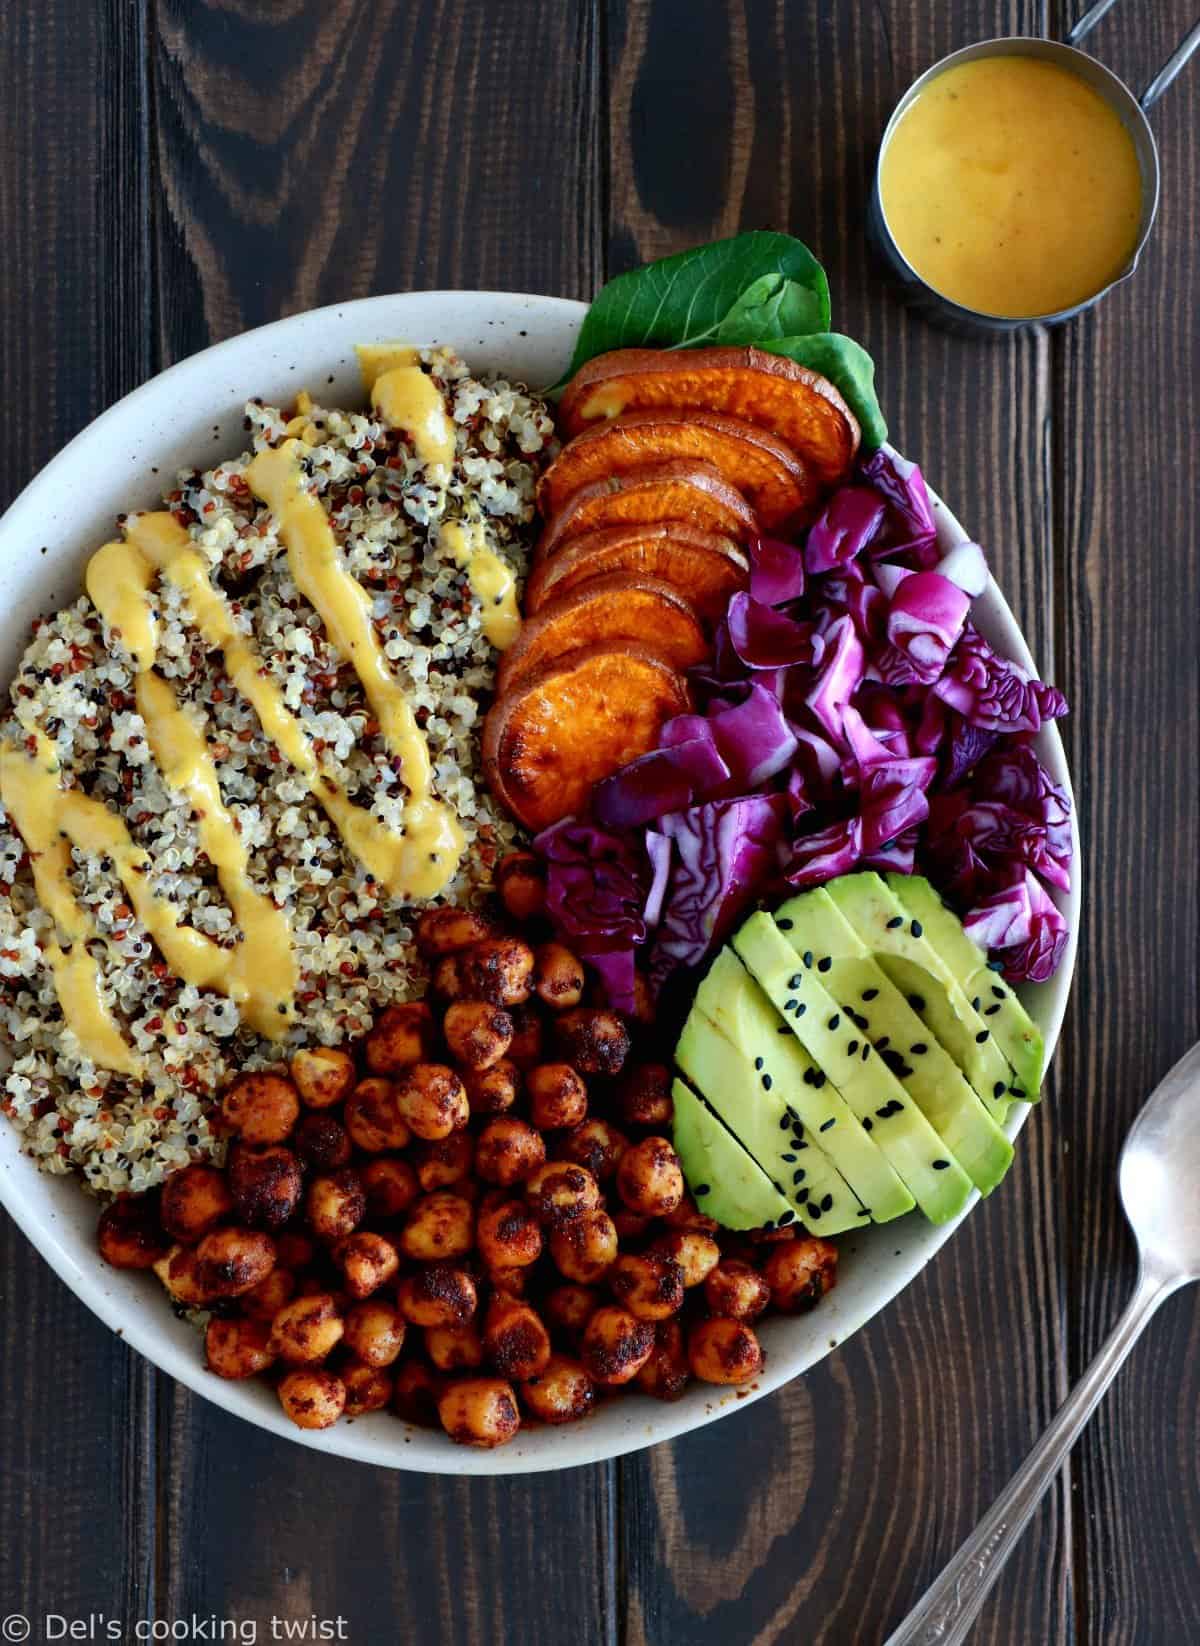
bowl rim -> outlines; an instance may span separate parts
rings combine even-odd
[[[552,1447],[518,1441],[492,1452],[453,1447],[439,1431],[414,1429],[388,1414],[338,1424],[325,1431],[303,1431],[292,1425],[259,1379],[244,1383],[220,1381],[205,1369],[196,1332],[165,1309],[131,1307],[113,1286],[113,1275],[95,1253],[93,1268],[80,1263],[53,1203],[36,1205],[38,1188],[51,1181],[20,1156],[15,1134],[5,1125],[0,1146],[0,1203],[30,1242],[83,1303],[120,1337],[160,1369],[215,1405],[283,1438],[331,1456],[431,1474],[516,1475],[595,1464],[679,1436],[747,1407],[809,1369],[896,1299],[951,1237],[979,1199],[977,1191],[960,1214],[946,1225],[919,1225],[913,1251],[889,1267],[886,1286],[870,1287],[864,1303],[838,1318],[836,1337],[821,1330],[815,1352],[769,1352],[764,1371],[753,1385],[735,1390],[699,1387],[679,1405],[654,1402],[647,1419],[645,1397],[637,1397],[638,1416],[613,1435],[590,1420],[555,1433]],[[254,341],[286,342],[289,335],[328,321],[344,336],[371,337],[380,318],[390,320],[407,299],[490,307],[512,320],[550,314],[576,331],[588,307],[577,300],[520,293],[442,290],[379,295],[301,312],[220,341],[164,370],[117,401],[72,438],[21,491],[0,520],[0,542],[23,531],[44,494],[68,479],[75,456],[127,421],[167,386],[197,381],[212,367],[235,358]],[[1060,1036],[1077,954],[1082,890],[1077,866],[1070,894],[1056,896],[1069,921],[1069,940],[1058,971],[1038,996],[1048,1066]],[[995,581],[989,577],[985,628],[1000,630],[1007,653],[1028,669],[1035,666],[1022,632]],[[1039,734],[1039,752],[1054,778],[1074,798],[1061,739],[1053,722]],[[948,546],[968,536],[948,507],[929,489],[939,536]],[[1018,1105],[1005,1130],[1014,1138],[1027,1120],[1030,1106]],[[1072,802],[1072,838],[1079,865],[1077,809]],[[381,1443],[379,1423],[387,1424],[391,1443]],[[547,1438],[541,1429],[530,1431],[533,1441]]]

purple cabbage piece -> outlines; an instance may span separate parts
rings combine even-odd
[[[1003,807],[1010,817],[1019,821],[1010,825],[1018,854],[1044,881],[1065,891],[1070,889],[1073,846],[1071,831],[1071,805],[1065,789],[1054,783],[1032,749],[1026,746],[1010,746],[998,750],[983,761],[972,780],[972,794],[989,797],[992,803]]]
[[[890,842],[886,842],[874,851],[864,851],[860,866],[882,872],[892,872],[911,875],[915,872],[916,852],[920,830],[912,828]]]
[[[647,828],[644,838],[646,853],[650,863],[652,876],[643,912],[643,918],[647,927],[657,926],[660,922],[669,880],[672,857],[671,837]]]
[[[875,558],[905,554],[919,570],[937,563],[936,529],[924,479],[918,467],[887,447],[880,447],[859,465],[859,476],[886,499],[887,509],[882,528],[876,535],[869,548]]]
[[[741,662],[750,670],[774,670],[800,664],[810,665],[814,661],[813,630],[811,624],[802,624],[740,590],[730,600],[726,619],[731,646]]]
[[[750,566],[749,592],[754,600],[773,607],[783,606],[801,598],[805,588],[805,571],[803,551],[795,545],[767,537],[754,537],[749,544]]]
[[[966,916],[963,927],[973,940],[999,958],[1009,981],[1044,982],[1056,971],[1067,942],[1066,921],[1034,875],[1025,868],[1008,884],[981,900]]]
[[[887,602],[880,588],[856,575],[847,572],[827,576],[820,583],[820,602],[814,611],[818,635],[825,636],[840,616],[849,615],[861,641],[872,650],[882,641],[887,619]],[[813,661],[818,663],[822,660],[818,655]]]
[[[805,569],[811,577],[852,563],[876,538],[885,516],[885,502],[876,489],[860,486],[845,486],[836,491],[809,530],[804,549]]]
[[[953,582],[971,598],[980,596],[987,587],[989,571],[985,555],[980,545],[970,540],[964,540],[949,551],[937,564],[938,573]]]
[[[891,599],[887,620],[887,637],[891,646],[906,658],[916,682],[931,684],[942,675],[951,651],[960,636],[970,604],[970,597],[953,582],[933,570],[913,573],[897,587]]]
[[[796,749],[797,739],[776,697],[757,682],[751,681],[743,701],[717,710],[709,723],[718,749],[730,770],[732,784],[739,793],[756,789],[787,767]]]
[[[834,623],[826,637],[826,651],[816,681],[805,696],[808,707],[835,744],[841,745],[844,741],[842,729],[842,711],[850,701],[862,680],[865,663],[864,650],[850,618],[844,615]]]
[[[789,884],[799,890],[822,884],[852,870],[858,863],[862,855],[861,818],[852,817],[833,824],[821,831],[798,838],[794,843],[784,873]]]
[[[948,662],[946,672],[934,687],[934,692],[978,729],[1003,733],[1036,733],[1045,721],[1064,715],[1068,708],[1061,692],[1032,677],[1014,661],[1000,657],[971,624],[967,624]]]
[[[585,958],[601,978],[606,1002],[612,1009],[633,1016],[637,1008],[635,955],[632,947],[609,950],[595,950],[586,953]]]
[[[532,843],[547,863],[547,911],[560,937],[601,975],[610,1004],[617,1010],[634,1010],[634,948],[646,940],[645,910],[648,898],[647,877],[639,844],[628,835],[622,837],[585,820],[568,818],[541,832]]]
[[[704,735],[678,741],[640,757],[597,784],[593,793],[593,811],[600,824],[612,829],[631,829],[689,805],[697,798],[720,789],[730,778],[730,771],[714,743],[708,722],[700,721]]]
[[[860,773],[861,849],[872,854],[895,838],[925,821],[930,809],[926,791],[936,770],[936,761],[928,757],[917,757],[867,769]]]

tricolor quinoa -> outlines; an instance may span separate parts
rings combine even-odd
[[[519,385],[473,378],[451,350],[423,351],[422,360],[442,388],[456,428],[457,456],[448,484],[433,484],[403,436],[365,415],[314,406],[289,427],[287,413],[253,400],[245,410],[254,451],[312,423],[306,462],[351,571],[373,596],[378,634],[426,733],[437,793],[458,816],[468,845],[447,899],[477,902],[514,831],[477,781],[480,709],[492,686],[494,657],[463,569],[438,550],[438,528],[451,518],[485,522],[488,543],[520,577],[524,573],[536,481],[554,434],[551,414]],[[275,1061],[284,1052],[239,1025],[236,1009],[225,997],[181,985],[162,962],[133,913],[112,863],[73,851],[72,890],[107,942],[93,944],[107,1003],[144,1059],[148,1078],[136,1082],[94,1066],[65,1027],[42,949],[53,927],[37,903],[24,844],[0,808],[0,1031],[13,1057],[0,1104],[38,1164],[54,1172],[77,1170],[98,1193],[150,1188],[169,1170],[218,1146],[205,1118],[213,1094],[234,1071]],[[159,642],[156,667],[204,720],[224,797],[250,850],[252,879],[289,913],[299,974],[291,1044],[334,1044],[363,1032],[380,1007],[423,988],[404,910],[378,891],[227,679],[220,651],[207,651],[172,584],[158,587]],[[185,802],[168,791],[151,756],[135,704],[133,660],[85,596],[37,627],[13,685],[2,736],[18,744],[34,726],[52,741],[70,781],[114,806],[153,863],[152,888],[179,908],[180,919],[221,942],[237,941],[236,926]],[[209,562],[271,674],[348,796],[391,827],[402,826],[405,792],[354,673],[330,651],[318,616],[294,587],[273,521],[242,480],[250,452],[205,472],[185,472],[166,500]]]

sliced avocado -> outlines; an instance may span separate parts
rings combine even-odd
[[[826,955],[818,962],[814,951],[797,960],[797,953],[769,916],[761,912],[751,916],[733,938],[734,948],[822,1071],[835,1084],[859,1121],[870,1121],[875,1140],[920,1207],[934,1223],[945,1222],[963,1209],[971,1193],[972,1183],[899,1082],[877,1055],[869,1054],[866,1062],[846,1048],[854,1036],[843,1023],[840,1009],[823,984],[832,964]]]
[[[727,1038],[766,1073],[795,1119],[793,1141],[814,1144],[835,1166],[875,1222],[886,1222],[912,1209],[914,1199],[828,1077],[817,1083],[818,1068],[731,949],[725,948],[718,955],[697,990],[693,1010],[701,1011]]]
[[[674,1144],[689,1187],[701,1210],[729,1229],[751,1229],[791,1222],[796,1214],[763,1171],[707,1105],[680,1079],[673,1082],[674,1119],[673,1124]]]
[[[770,1178],[809,1229],[831,1235],[862,1225],[862,1205],[827,1158],[794,1133],[795,1122],[770,1075],[735,1047],[702,1012],[693,1007],[674,1053],[681,1070]]]
[[[910,915],[919,922],[930,941],[959,978],[967,998],[983,1018],[1015,1074],[1013,1096],[1031,1102],[1039,1099],[1044,1066],[1044,1044],[1042,1035],[1002,976],[990,967],[985,954],[966,933],[960,920],[944,903],[931,883],[922,877],[887,874],[888,886]]]
[[[984,1032],[991,1026],[975,1011],[957,976],[930,941],[921,922],[907,913],[879,874],[864,872],[839,877],[824,888],[887,976],[954,1059],[996,1121],[1002,1123],[1008,1111],[1012,1071],[994,1036]]]
[[[1012,1146],[951,1057],[880,968],[826,890],[818,888],[792,899],[776,913],[777,924],[787,923],[788,939],[798,954],[811,949],[831,959],[826,986],[866,1045],[871,1046],[908,1092],[949,1151],[984,1195],[990,1192],[1005,1176],[1013,1158]]]

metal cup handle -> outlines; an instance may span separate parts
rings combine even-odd
[[[1143,112],[1148,111],[1179,74],[1200,45],[1200,18],[1142,92],[1138,101]],[[1099,22],[1117,2],[1117,0],[1095,0],[1094,4],[1079,18],[1069,31],[1067,38],[1070,45],[1077,45]]]

